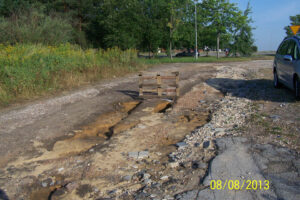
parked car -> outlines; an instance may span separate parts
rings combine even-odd
[[[295,96],[297,100],[300,100],[300,36],[292,36],[294,37],[289,37],[284,39],[280,45],[276,53],[273,66],[274,83],[274,87],[277,88],[282,84],[291,89],[294,90]]]
[[[195,56],[195,52],[188,51],[184,51],[180,53],[178,53],[174,56],[179,57],[194,57]],[[199,57],[199,52],[198,55]]]

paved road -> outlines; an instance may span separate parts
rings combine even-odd
[[[252,145],[248,139],[239,137],[229,137],[218,139],[216,142],[219,149],[219,154],[211,163],[208,176],[205,179],[203,184],[209,188],[203,190],[193,190],[177,196],[177,199],[183,200],[186,199],[208,200],[221,199],[226,200],[237,199],[250,200],[254,199],[265,200],[265,199],[272,200],[278,199],[285,200],[296,200],[300,199],[300,179],[299,175],[300,169],[300,159],[295,152],[290,151],[286,148],[277,147],[269,144],[261,145],[258,144]],[[245,180],[246,184],[248,180],[255,180],[265,182],[266,180],[270,182],[270,190],[229,190],[227,183],[224,190],[211,190],[209,187],[212,180],[221,180],[224,187],[225,182],[231,180],[239,180],[241,184]],[[263,189],[266,185],[264,183]]]

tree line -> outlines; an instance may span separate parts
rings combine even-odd
[[[231,3],[227,0],[203,0],[199,2],[191,0],[0,0],[0,43],[16,44],[17,43],[41,43],[49,45],[55,45],[67,42],[77,44],[84,48],[90,47],[107,49],[116,46],[123,50],[133,48],[143,51],[151,52],[155,54],[159,48],[163,48],[167,50],[168,54],[174,49],[188,48],[195,49],[195,20],[197,24],[197,29],[198,49],[202,49],[206,46],[215,49],[220,49],[229,48],[232,55],[249,55],[257,49],[254,45],[251,23],[251,8],[249,4],[244,11],[240,10],[236,4]]]

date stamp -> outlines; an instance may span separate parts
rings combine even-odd
[[[210,183],[210,189],[213,190],[226,190],[224,189],[233,190],[269,190],[270,186],[270,181],[268,180],[260,181],[262,180],[230,180],[226,179],[225,181],[219,180],[211,180]]]

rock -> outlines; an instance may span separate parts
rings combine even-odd
[[[199,147],[200,145],[200,143],[196,142],[194,145],[194,147]]]
[[[94,149],[92,148],[88,151],[90,152],[94,152]]]
[[[152,182],[152,180],[150,179],[144,179],[143,183],[147,185],[150,185]]]
[[[60,168],[59,167],[58,172],[60,172],[64,170],[63,166],[62,168]]]
[[[206,169],[207,168],[207,164],[201,161],[193,161],[191,166],[193,170],[194,169]]]
[[[148,179],[152,176],[150,174],[146,173],[144,173],[143,176],[144,179]]]
[[[174,198],[169,195],[167,195],[163,198],[166,200],[173,200]]]
[[[167,176],[163,176],[159,179],[165,181],[166,179],[167,181],[169,177]]]
[[[180,148],[184,148],[188,145],[184,142],[178,142],[180,143],[176,143],[176,145],[180,150]]]
[[[79,185],[75,182],[70,182],[72,183],[68,183],[66,186],[66,187],[69,192],[73,191],[73,190],[78,188]]]
[[[47,187],[49,185],[45,182],[42,182],[42,187]]]
[[[125,181],[131,181],[132,177],[132,175],[127,175],[123,177],[122,180]]]
[[[139,155],[139,152],[129,152],[128,154],[129,158],[137,159]]]
[[[140,151],[138,154],[138,159],[141,159],[149,157],[149,151]]]
[[[270,118],[274,121],[272,122],[276,122],[279,121],[280,117],[281,116],[275,115],[270,115]]]
[[[216,127],[215,132],[225,132],[226,129],[224,128],[217,128]]]
[[[168,165],[170,166],[168,167],[175,168],[179,167],[179,163],[177,162],[170,162]]]
[[[210,141],[204,141],[202,145],[204,149],[208,148],[210,145]]]

